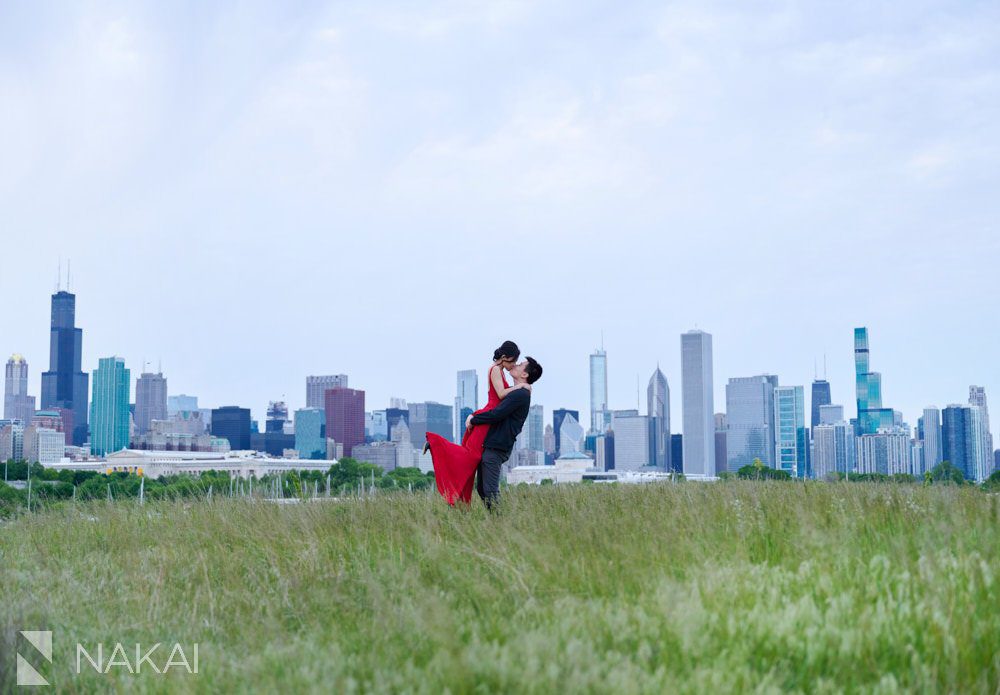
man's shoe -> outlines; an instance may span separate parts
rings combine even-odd
[[[425,456],[427,454],[430,448],[430,445],[426,440],[423,446],[422,452]]]

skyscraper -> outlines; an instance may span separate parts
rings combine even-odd
[[[307,376],[307,382],[306,407],[323,409],[325,406],[325,392],[330,389],[335,388],[348,388],[348,376],[343,374],[338,375]]]
[[[990,475],[992,461],[990,453],[987,449],[986,416],[982,406],[954,404],[945,408],[942,413],[942,459],[950,462],[962,471],[966,479],[980,482]]]
[[[835,404],[822,405],[819,410],[820,421],[819,424],[833,424],[838,422],[845,421],[844,410],[844,406]]]
[[[715,453],[716,457],[715,466],[716,475],[723,473],[728,471],[728,448],[727,443],[728,423],[728,419],[725,413],[715,413]]]
[[[616,470],[635,470],[654,465],[654,423],[651,417],[638,415],[636,411],[615,411],[612,416],[612,429],[614,433],[614,464]]]
[[[431,432],[437,434],[447,440],[451,441],[454,433],[453,410],[450,406],[434,402],[425,402],[423,403],[410,403],[408,407],[409,412],[408,425],[410,432],[410,440],[415,446],[422,447],[426,439],[426,433]]]
[[[521,432],[517,439],[517,444],[518,448],[541,453],[544,453],[544,412],[543,405],[530,405],[528,416]]]
[[[295,447],[301,459],[324,459],[326,455],[325,417],[322,409],[315,408],[304,408],[296,411],[294,416],[295,434]]]
[[[912,457],[909,433],[903,428],[893,426],[886,428],[881,428],[877,433],[860,435],[857,439],[857,451],[856,468],[858,473],[864,473],[888,475],[912,473]]]
[[[855,471],[855,457],[856,449],[854,429],[849,422],[842,420],[834,423],[821,423],[813,429],[814,453],[813,464],[814,474],[817,479],[821,479],[835,473],[847,475]]]
[[[941,413],[937,407],[929,406],[924,409],[922,418],[923,464],[924,471],[929,471],[942,462],[941,419]]]
[[[88,375],[82,371],[82,329],[75,327],[75,295],[64,290],[52,295],[50,341],[50,370],[42,374],[41,408],[45,410],[60,408],[72,411],[74,428],[72,436],[73,445],[79,446],[85,443],[88,437]]]
[[[804,388],[800,386],[775,386],[774,393],[775,468],[786,471],[794,477],[803,478],[811,477],[808,454],[809,452],[808,431],[805,426]]]
[[[361,445],[365,443],[365,391],[347,388],[335,387],[326,391],[325,404],[327,438],[335,440],[339,444],[343,444],[344,457],[350,457],[354,446]]]
[[[476,411],[478,407],[478,375],[476,370],[463,370],[457,372],[457,387],[454,411],[454,422],[453,441],[461,442],[465,428],[465,423],[469,415]]]
[[[683,444],[683,471],[686,476],[714,476],[715,465],[712,336],[700,330],[695,330],[681,335]]]
[[[575,416],[572,412],[567,412],[560,422],[559,433],[559,451],[558,456],[561,458],[569,455],[581,453],[584,431]]]
[[[812,383],[811,394],[811,422],[810,427],[814,428],[821,424],[820,411],[821,406],[832,404],[831,389],[829,382],[825,379],[817,379]]]
[[[882,396],[881,375],[870,370],[869,342],[867,327],[856,328],[854,332],[858,421],[858,430],[860,434],[875,434],[880,429],[887,429],[895,426],[895,416],[893,410],[882,406]]]
[[[654,439],[653,446],[654,455],[651,464],[658,467],[669,470],[670,441],[670,394],[668,381],[658,366],[649,381],[647,389],[647,415],[652,418]]]
[[[726,387],[727,441],[727,471],[735,472],[759,459],[765,466],[774,467],[774,453],[775,431],[774,389],[778,386],[778,377],[774,375],[760,375],[751,377],[730,378]]]
[[[136,428],[141,435],[150,432],[152,420],[166,420],[168,416],[167,399],[167,381],[161,373],[143,373],[137,381],[136,388],[135,419]]]
[[[555,450],[554,455],[557,459],[561,454],[561,432],[563,420],[567,417],[571,415],[576,422],[579,422],[579,411],[566,409],[557,409],[553,411],[553,428],[555,440]]]
[[[606,429],[608,422],[608,392],[607,369],[607,355],[603,349],[597,349],[590,357],[590,399],[591,421],[591,432],[602,432]]]
[[[246,451],[251,449],[251,413],[249,409],[236,406],[225,406],[212,410],[211,421],[211,434],[215,437],[228,439],[232,451]]]
[[[20,420],[23,424],[28,424],[35,412],[35,398],[27,394],[28,382],[28,364],[24,357],[15,353],[8,361],[6,367],[5,395],[4,400],[4,418],[8,420]]]
[[[186,412],[194,412],[199,410],[198,404],[198,400],[197,396],[179,395],[174,396],[168,396],[167,401],[167,406],[168,418],[172,418],[179,413]]]
[[[125,366],[124,360],[118,357],[100,358],[98,367],[93,374],[93,392],[90,417],[91,427],[91,454],[98,456],[104,456],[127,448],[129,444],[130,414],[130,393],[131,379],[130,372]]]
[[[993,437],[990,428],[989,414],[986,393],[984,387],[972,385],[969,390],[969,404],[981,407],[984,432],[984,441],[982,445],[988,453],[993,451]]]

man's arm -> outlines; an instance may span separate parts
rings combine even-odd
[[[523,406],[526,399],[530,399],[530,392],[525,389],[519,389],[508,394],[500,403],[497,407],[492,410],[472,416],[471,421],[473,425],[485,424],[490,425],[503,420],[509,417],[517,410]]]

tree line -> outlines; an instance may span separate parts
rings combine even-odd
[[[4,470],[6,483],[0,478],[0,517],[8,516],[21,509],[39,509],[53,504],[74,500],[112,500],[146,498],[151,500],[202,497],[213,495],[295,498],[395,491],[422,491],[434,484],[433,473],[422,473],[418,468],[398,468],[387,472],[373,464],[360,462],[352,458],[344,458],[331,465],[328,471],[290,471],[285,473],[246,480],[222,471],[205,471],[199,475],[183,474],[152,479],[121,472],[107,474],[91,471],[49,469],[37,463],[7,461]],[[16,487],[8,483],[22,483]]]

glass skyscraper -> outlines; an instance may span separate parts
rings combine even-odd
[[[966,479],[980,482],[990,475],[992,456],[987,450],[986,416],[982,407],[977,405],[950,405],[942,411],[942,459],[950,462],[962,471]]]
[[[775,467],[799,478],[811,477],[808,454],[809,454],[808,432],[805,425],[804,387],[800,386],[774,387]]]
[[[42,374],[41,409],[48,410],[57,408],[71,411],[73,424],[72,443],[77,446],[84,445],[88,436],[88,394],[89,376],[82,371],[82,329],[75,327],[75,295],[64,290],[52,295],[50,341],[50,370]]]
[[[734,472],[758,459],[768,467],[774,467],[775,425],[774,390],[778,385],[778,377],[773,375],[756,376],[730,379],[726,388],[727,428],[726,432],[727,470]]]
[[[867,327],[856,328],[854,334],[855,350],[858,427],[859,434],[875,434],[880,429],[887,429],[895,426],[895,417],[892,409],[882,407],[881,375],[870,370],[869,342]]]
[[[811,416],[810,427],[814,428],[821,424],[820,411],[821,406],[832,404],[831,388],[829,382],[824,379],[817,379],[812,383],[811,392]]]
[[[654,456],[651,465],[665,469],[669,469],[670,441],[670,392],[667,379],[658,366],[650,379],[647,389],[647,415],[651,418],[654,435]]]
[[[598,349],[590,357],[590,394],[591,428],[592,433],[605,431],[608,425],[608,404],[607,355],[603,349]]]
[[[294,415],[295,447],[301,459],[325,459],[327,452],[325,429],[325,415],[323,410],[318,408],[305,408],[296,411]]]
[[[91,433],[91,454],[98,456],[104,456],[127,448],[129,444],[130,418],[130,372],[125,366],[124,360],[118,357],[100,358],[98,368],[93,374],[93,392],[90,417]]]
[[[555,442],[555,450],[554,454],[558,458],[562,451],[562,444],[561,437],[562,423],[567,416],[572,416],[575,421],[579,423],[579,411],[566,409],[557,409],[553,411],[553,427]]]
[[[454,411],[454,421],[453,442],[461,442],[464,435],[466,419],[478,409],[478,375],[476,370],[463,370],[457,372],[457,387]]]

